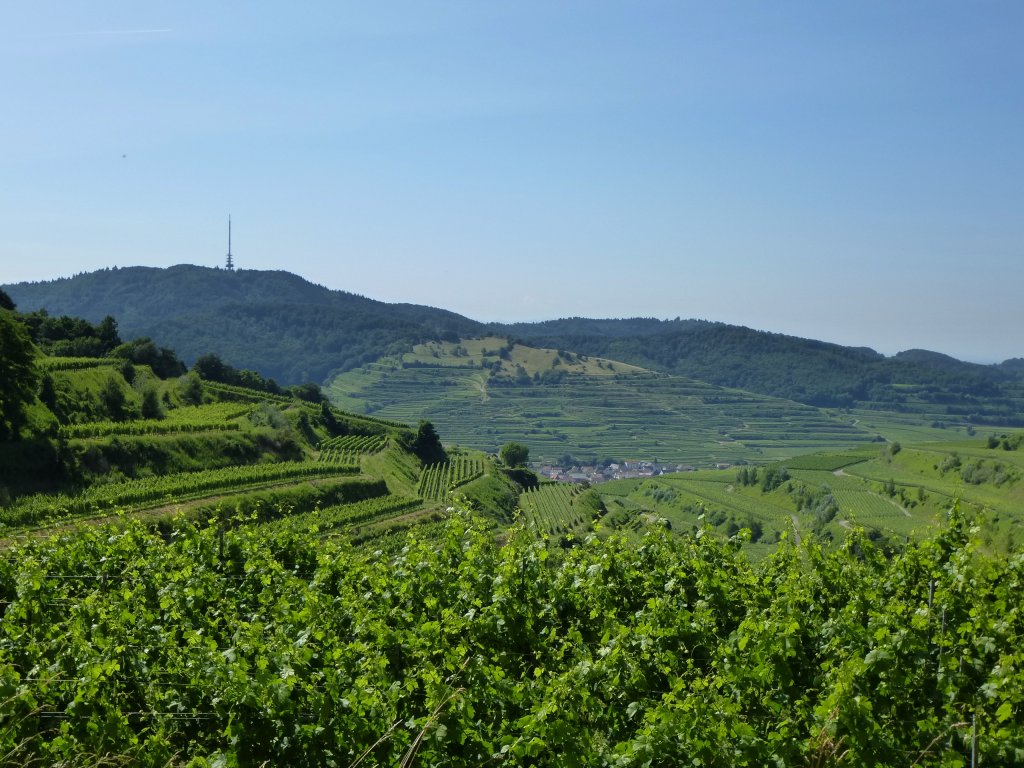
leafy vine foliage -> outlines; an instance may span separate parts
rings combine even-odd
[[[776,554],[756,566],[747,561],[736,544],[705,535],[682,538],[654,529],[638,543],[593,537],[559,553],[520,527],[499,547],[483,521],[457,512],[434,539],[410,538],[395,558],[353,549],[346,541],[281,527],[241,526],[228,530],[185,523],[162,535],[133,523],[10,548],[0,558],[0,756],[9,764],[91,764],[101,760],[144,765],[535,765],[539,766],[812,765],[966,765],[973,747],[984,766],[1024,761],[1024,611],[1024,555],[993,559],[976,550],[969,527],[957,517],[940,537],[887,558],[857,535],[839,550],[783,542]]]

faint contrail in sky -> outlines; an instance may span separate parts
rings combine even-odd
[[[174,31],[169,28],[154,28],[150,29],[127,29],[99,30],[74,33],[80,35],[119,35],[142,34],[168,33]]]

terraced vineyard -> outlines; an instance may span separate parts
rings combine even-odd
[[[614,372],[605,366],[600,374],[570,373],[530,381],[494,374],[471,357],[455,367],[443,359],[432,366],[427,359],[382,361],[336,377],[326,391],[338,405],[379,416],[412,422],[423,417],[433,422],[448,441],[493,453],[510,439],[528,444],[535,460],[553,460],[565,454],[598,459],[655,459],[665,462],[705,465],[743,460],[762,462],[808,453],[867,444],[877,436],[854,425],[851,418],[783,400],[708,385],[681,377],[642,371]],[[527,359],[527,353],[518,346],[509,354]]]
[[[1017,512],[998,506],[1002,500],[1020,499],[1024,464],[1010,447],[986,448],[981,438],[970,444],[899,449],[859,430],[848,418],[802,406],[593,359],[514,345],[499,351],[494,340],[481,340],[462,357],[443,358],[449,345],[426,345],[399,365],[377,364],[360,372],[362,386],[395,398],[381,413],[413,422],[433,412],[416,403],[429,380],[445,394],[437,406],[477,414],[484,432],[453,433],[463,445],[476,433],[493,442],[528,424],[518,436],[536,459],[554,454],[591,451],[623,456],[647,453],[661,462],[699,456],[721,463],[791,456],[773,465],[788,471],[784,485],[765,490],[739,482],[735,470],[691,472],[599,487],[607,511],[577,510],[575,487],[545,486],[519,496],[520,515],[540,533],[555,536],[588,530],[599,517],[603,527],[640,531],[659,519],[682,533],[709,524],[727,534],[748,526],[759,546],[769,546],[788,531],[821,533],[840,538],[853,526],[863,526],[895,539],[930,530],[957,495],[975,508],[992,511],[1010,537],[1024,534]],[[23,495],[0,509],[0,521],[8,530],[186,504],[257,496],[261,488],[292,488],[313,480],[385,471],[394,483],[379,500],[329,506],[310,517],[313,502],[286,514],[294,525],[316,525],[324,531],[369,541],[413,525],[434,523],[437,505],[448,505],[451,492],[485,475],[488,459],[455,453],[450,461],[421,468],[392,457],[395,420],[325,411],[320,405],[233,386],[203,382],[203,406],[181,403],[179,382],[160,384],[167,407],[162,419],[95,419],[61,425],[59,433],[84,464],[86,479],[125,452],[152,455],[153,467],[124,466],[135,478],[111,474],[75,493]],[[79,377],[78,397],[109,386],[121,373],[107,361],[67,359],[48,363],[55,379]],[[163,468],[174,451],[217,450],[218,445],[255,463],[180,473]],[[280,438],[296,429],[316,431],[319,439],[302,449]],[[852,451],[789,455],[823,445],[853,445]],[[267,450],[291,450],[289,460],[272,459]],[[151,388],[155,379],[140,367],[141,381]],[[515,496],[497,517],[508,521]],[[481,487],[490,501],[502,492]]]
[[[321,442],[319,460],[325,463],[338,466],[349,466],[358,467],[361,455],[371,455],[383,450],[387,443],[387,437],[380,435],[344,435],[326,440]]]
[[[422,499],[436,501],[445,501],[453,490],[467,483],[483,474],[485,467],[485,459],[479,458],[457,456],[446,462],[434,464],[424,468],[421,477],[418,489],[418,494]]]
[[[52,357],[48,356],[40,359],[39,365],[41,369],[50,372],[78,371],[94,368],[114,368],[115,362],[108,358],[84,357]]]
[[[12,494],[0,482],[0,531],[3,537],[21,538],[50,530],[79,528],[145,513],[146,521],[170,526],[172,517],[182,513],[233,525],[258,523],[309,527],[314,508],[317,526],[331,535],[348,535],[362,542],[413,526],[435,522],[438,512],[414,496],[420,476],[416,458],[401,447],[413,439],[409,428],[365,416],[347,414],[285,394],[274,394],[188,377],[159,380],[146,365],[129,366],[103,358],[41,358],[53,389],[49,400],[64,403],[58,425],[52,413],[38,416],[61,439],[64,465],[54,472],[55,455],[41,451],[39,473],[53,489]],[[447,486],[464,482],[482,472],[481,461],[458,460],[440,473]],[[143,392],[156,402],[160,418],[141,419]],[[26,461],[14,445],[0,445],[0,461]],[[113,403],[117,414],[111,419],[106,403]],[[80,405],[80,410],[68,411],[68,402]],[[49,480],[56,473],[61,485]]]
[[[825,453],[802,456],[786,461],[786,467],[790,470],[801,470],[834,472],[843,468],[874,458],[878,452],[878,448],[859,449],[838,454]]]
[[[911,536],[922,529],[924,521],[919,518],[915,520],[914,516],[897,502],[866,489],[857,490],[842,489],[833,491],[839,506],[841,516],[851,524],[882,531],[888,534],[905,537]]]
[[[76,424],[62,425],[59,429],[59,434],[66,439],[105,437],[115,435],[140,435],[190,433],[208,431],[238,431],[242,425],[235,420],[251,413],[251,406],[234,403],[216,403],[198,406],[184,406],[170,410],[163,418],[122,421],[98,421]]]
[[[249,388],[218,382],[209,382],[204,382],[204,388],[208,391],[227,401],[260,402],[274,402],[280,404],[293,404],[293,397],[255,390]]]
[[[337,450],[342,451],[350,451],[360,454],[373,454],[383,449],[387,443],[387,437],[383,435],[367,435],[352,434],[333,437],[320,442],[321,451]]]
[[[700,497],[708,500],[721,507],[755,519],[762,519],[774,522],[789,518],[789,510],[775,505],[766,499],[756,499],[739,492],[730,485],[725,486],[721,483],[702,481],[691,481],[686,484],[689,489]]]
[[[828,488],[838,504],[837,518],[845,526],[860,526],[900,537],[912,536],[915,530],[926,530],[934,521],[934,516],[920,509],[915,516],[897,500],[889,497],[873,484],[852,474],[854,467],[868,460],[862,456],[859,461],[844,464],[832,471],[807,469],[793,469],[791,475],[811,488]],[[833,466],[842,460],[842,456],[821,456],[818,465],[824,467]]]
[[[20,499],[10,507],[0,510],[0,524],[15,527],[88,515],[107,514],[124,507],[142,509],[199,498],[218,492],[257,487],[277,482],[357,473],[358,467],[334,466],[319,462],[288,462],[282,463],[239,466],[195,472],[166,475],[92,486],[72,496],[61,494],[38,494]]]
[[[636,528],[638,519],[664,519],[681,532],[709,525],[728,535],[744,527],[752,528],[753,552],[764,555],[783,534],[805,535],[812,532],[840,541],[858,526],[898,544],[932,535],[955,505],[967,509],[984,521],[985,544],[1001,552],[1024,539],[1024,453],[1013,439],[992,440],[993,448],[979,438],[970,441],[903,447],[889,443],[842,453],[805,456],[750,470],[756,478],[750,486],[741,484],[740,469],[675,473],[649,479],[611,481],[596,487],[609,510],[604,522],[615,527]],[[777,472],[783,479],[765,487],[764,480],[768,472]]]
[[[349,504],[337,505],[299,515],[292,515],[267,524],[273,528],[300,531],[314,531],[323,536],[335,536],[351,530],[356,526],[365,525],[394,517],[399,513],[420,508],[422,504],[420,499],[394,494],[387,495],[364,500]]]
[[[545,484],[536,488],[527,490],[520,495],[520,510],[521,516],[528,526],[539,534],[558,535],[588,528],[591,523],[590,519],[573,506],[573,499],[580,493],[577,486],[566,484]]]

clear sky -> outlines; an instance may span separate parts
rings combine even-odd
[[[518,0],[230,2],[96,0],[89,2],[9,3],[0,28],[0,282],[47,279],[114,265],[223,264],[228,213],[234,221],[233,254],[239,268],[286,269],[326,286],[381,299],[441,306],[481,320],[538,320],[565,316],[703,318],[893,352],[919,346],[987,363],[1024,353],[1024,3],[927,0],[864,2]]]

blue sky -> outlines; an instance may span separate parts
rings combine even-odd
[[[224,263],[227,214],[234,219],[234,258],[240,268],[290,270],[318,283],[380,299],[438,305],[481,320],[538,320],[570,315],[698,317],[894,352],[919,346],[986,363],[1024,354],[1024,22],[1020,2],[495,2],[487,0],[281,3],[117,2],[15,4],[0,24],[0,179],[0,282],[47,279],[108,266]]]

